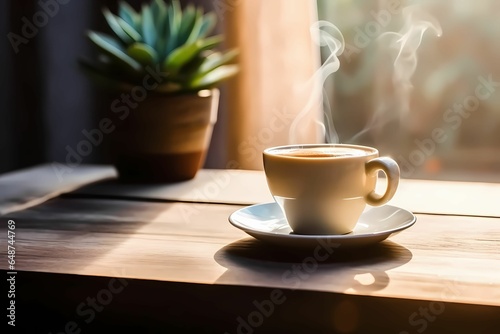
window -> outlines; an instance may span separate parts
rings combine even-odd
[[[334,23],[344,35],[346,49],[340,57],[341,68],[331,76],[325,88],[330,106],[329,113],[341,142],[377,146],[383,154],[391,155],[400,163],[403,178],[416,178],[500,182],[500,68],[498,64],[500,53],[498,17],[500,2],[492,0],[464,1],[412,1],[398,0],[366,1],[338,1],[318,0],[319,19]],[[325,59],[327,50],[322,50]],[[400,37],[408,38],[401,42]],[[403,50],[397,58],[402,45]]]

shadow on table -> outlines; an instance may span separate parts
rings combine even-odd
[[[64,273],[82,273],[86,267],[95,263],[105,269],[112,264],[112,268],[116,268],[116,275],[121,275],[127,263],[117,262],[125,259],[119,255],[127,252],[126,244],[131,239],[138,239],[136,243],[147,242],[152,235],[174,231],[185,224],[181,221],[166,221],[165,214],[173,208],[171,204],[95,199],[78,199],[55,198],[36,206],[6,215],[4,219],[13,219],[16,223],[16,242],[22,249],[23,261],[20,261],[19,270],[44,271],[52,270],[56,272],[60,270]],[[108,263],[104,262],[99,264],[98,260],[104,258],[111,252],[118,252],[118,255],[112,256]]]
[[[252,282],[257,286],[271,286],[294,289],[305,289],[341,291],[353,290],[360,292],[369,292],[384,289],[389,283],[390,279],[386,271],[403,265],[411,260],[412,254],[408,249],[396,243],[387,240],[367,248],[344,250],[330,249],[331,255],[326,248],[323,253],[312,250],[290,253],[272,248],[263,242],[252,238],[247,238],[232,243],[220,249],[214,256],[215,261],[228,270],[217,279],[217,284],[232,284],[243,281]]]

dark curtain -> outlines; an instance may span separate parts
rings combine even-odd
[[[115,12],[118,1],[25,0],[2,0],[0,4],[0,27],[2,36],[6,36],[0,46],[2,69],[0,97],[0,173],[47,162],[64,161],[67,153],[67,147],[75,148],[78,142],[84,139],[81,131],[96,128],[104,109],[109,107],[109,97],[97,90],[78,68],[77,59],[81,56],[90,55],[93,51],[84,33],[88,30],[108,31],[100,9],[105,5]],[[224,113],[220,112],[207,163],[208,167],[216,167],[223,164],[215,161],[221,158],[221,152],[216,147],[222,147],[222,136],[218,130],[224,121]],[[106,151],[106,140],[103,144],[93,148],[92,153],[83,159],[82,163],[108,163]],[[188,2],[203,5],[206,10],[213,10],[211,2],[199,0]],[[137,9],[143,1],[134,0],[128,2]],[[35,26],[36,32],[27,28],[27,21]],[[41,3],[52,4],[44,9]]]
[[[41,39],[36,36],[25,44],[19,45],[18,52],[15,52],[8,38],[4,38],[1,49],[2,61],[4,74],[2,75],[1,104],[0,146],[2,152],[0,166],[1,172],[36,163],[44,159],[44,130],[42,108],[41,80],[39,45]],[[19,2],[9,1],[3,1],[1,5],[2,36],[7,36],[12,32],[21,35],[22,22],[21,17],[35,9],[35,4],[28,1]]]

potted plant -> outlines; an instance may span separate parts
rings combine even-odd
[[[238,70],[237,65],[230,64],[238,53],[235,49],[223,52],[213,50],[224,40],[221,35],[209,36],[217,21],[214,13],[204,13],[202,8],[189,5],[183,9],[177,0],[168,4],[161,0],[154,0],[149,4],[143,4],[139,12],[124,2],[120,2],[117,16],[104,7],[103,13],[113,35],[90,31],[88,37],[98,51],[97,59],[80,61],[85,72],[101,86],[120,93],[121,99],[116,99],[111,105],[110,111],[117,119],[110,134],[115,165],[122,180],[135,181],[171,182],[192,179],[203,164],[217,116],[219,91],[215,87],[222,81],[236,74]]]

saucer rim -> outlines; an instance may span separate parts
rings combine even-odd
[[[380,208],[387,207],[397,210],[401,210],[408,214],[412,218],[407,223],[392,229],[388,229],[374,232],[358,234],[353,235],[352,232],[345,234],[338,235],[326,234],[317,234],[313,235],[299,234],[284,234],[273,232],[260,231],[242,226],[235,222],[234,216],[243,210],[259,206],[270,205],[277,206],[277,202],[267,202],[265,203],[260,203],[246,206],[235,211],[229,215],[228,219],[230,224],[239,229],[251,235],[254,234],[258,234],[271,237],[290,239],[316,239],[320,238],[335,239],[363,239],[381,236],[389,236],[395,233],[399,232],[412,226],[416,223],[417,217],[410,211],[403,208],[392,205],[385,205],[374,207],[370,210],[362,214],[365,214],[373,210],[382,209]]]

